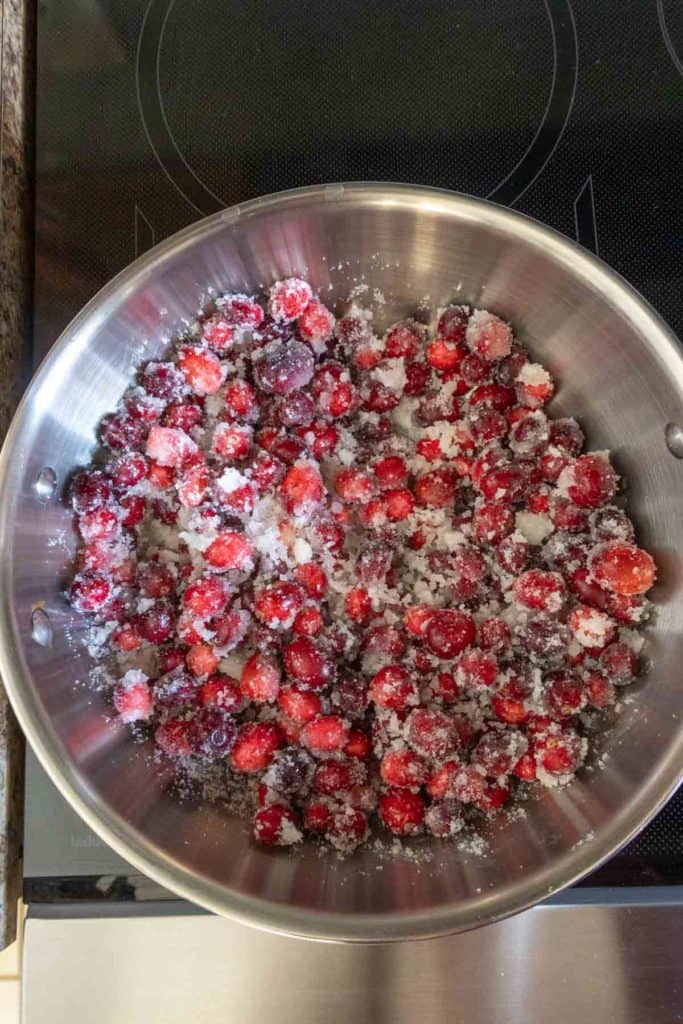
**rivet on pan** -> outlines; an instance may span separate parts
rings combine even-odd
[[[669,423],[665,429],[665,439],[667,447],[671,454],[678,459],[683,459],[683,427],[677,424]]]
[[[32,613],[31,618],[31,635],[33,640],[42,647],[51,647],[53,639],[53,632],[50,620],[46,612],[41,608],[35,608]]]
[[[54,495],[57,485],[57,475],[53,468],[48,466],[41,469],[34,483],[34,490],[38,498],[42,501],[47,501]]]

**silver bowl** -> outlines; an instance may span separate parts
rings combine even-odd
[[[17,413],[5,443],[0,462],[0,667],[20,723],[52,780],[91,827],[138,870],[199,905],[257,926],[308,937],[372,941],[427,937],[471,928],[517,912],[576,880],[613,854],[650,819],[680,782],[683,757],[679,672],[683,663],[682,465],[666,447],[666,424],[683,422],[683,359],[673,335],[647,304],[609,268],[562,237],[527,218],[479,200],[436,190],[401,185],[353,184],[307,188],[260,199],[209,217],[174,236],[140,258],[99,293],[67,328],[39,369]],[[343,861],[307,846],[293,854],[254,846],[243,822],[232,820],[218,807],[178,803],[168,792],[169,775],[107,715],[105,704],[84,685],[91,665],[78,639],[83,627],[62,594],[75,537],[62,490],[72,470],[90,459],[98,420],[115,405],[140,362],[161,353],[175,330],[199,311],[213,290],[251,291],[292,273],[305,275],[328,301],[342,301],[359,281],[385,297],[379,311],[387,322],[412,312],[427,297],[432,310],[455,298],[492,309],[506,317],[561,384],[553,411],[580,417],[593,448],[609,448],[630,484],[630,505],[644,545],[654,552],[661,572],[648,648],[653,667],[594,746],[601,766],[585,768],[569,788],[546,792],[526,805],[524,815],[492,825],[485,855],[450,844],[417,841],[412,856],[390,856],[368,848]]]

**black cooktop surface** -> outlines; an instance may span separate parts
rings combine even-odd
[[[270,0],[39,0],[37,98],[35,356],[43,355],[72,316],[110,277],[150,246],[201,216],[257,195],[300,185],[343,180],[390,180],[430,184],[487,197],[540,219],[598,253],[643,293],[679,334],[683,335],[682,241],[680,172],[683,147],[683,5],[676,0],[389,0],[331,2]],[[683,795],[679,794],[636,841],[591,879],[591,885],[683,882]]]

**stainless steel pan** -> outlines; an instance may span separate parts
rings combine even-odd
[[[679,782],[683,763],[680,680],[683,657],[683,466],[666,447],[666,424],[683,422],[683,358],[670,331],[640,297],[609,268],[557,234],[515,213],[463,196],[412,186],[355,184],[315,187],[259,199],[208,218],[169,239],[135,262],[96,296],[65,331],[39,370],[13,422],[0,462],[0,666],[20,722],[48,773],[80,814],[114,848],[141,871],[200,905],[259,926],[307,936],[370,940],[429,936],[474,927],[520,910],[585,874],[618,849],[655,813]],[[528,804],[525,817],[493,825],[486,857],[447,845],[434,845],[431,860],[381,858],[370,849],[346,860],[321,856],[310,846],[295,854],[252,846],[245,826],[214,807],[177,804],[166,792],[168,777],[150,762],[148,750],[133,744],[84,685],[89,660],[77,642],[82,625],[64,601],[63,582],[74,540],[69,512],[61,497],[72,468],[89,460],[98,419],[115,405],[140,360],[158,355],[174,331],[201,308],[209,289],[249,291],[289,274],[305,274],[327,299],[342,299],[360,278],[384,294],[387,321],[410,312],[427,295],[433,309],[456,297],[489,307],[507,317],[562,384],[554,409],[580,417],[593,447],[608,447],[631,484],[630,505],[643,543],[656,553],[661,578],[654,595],[659,610],[648,641],[653,668],[596,747],[605,764],[598,770],[585,769],[575,784]]]

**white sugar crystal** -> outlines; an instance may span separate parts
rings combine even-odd
[[[293,550],[294,559],[299,564],[306,563],[311,561],[313,552],[310,544],[303,537],[297,537],[294,543]]]
[[[405,366],[403,358],[385,359],[373,372],[373,377],[387,388],[396,392],[402,392],[405,386],[406,380]]]
[[[531,545],[540,545],[554,530],[554,525],[548,516],[542,513],[534,513],[523,511],[517,513],[515,519],[516,528]]]

